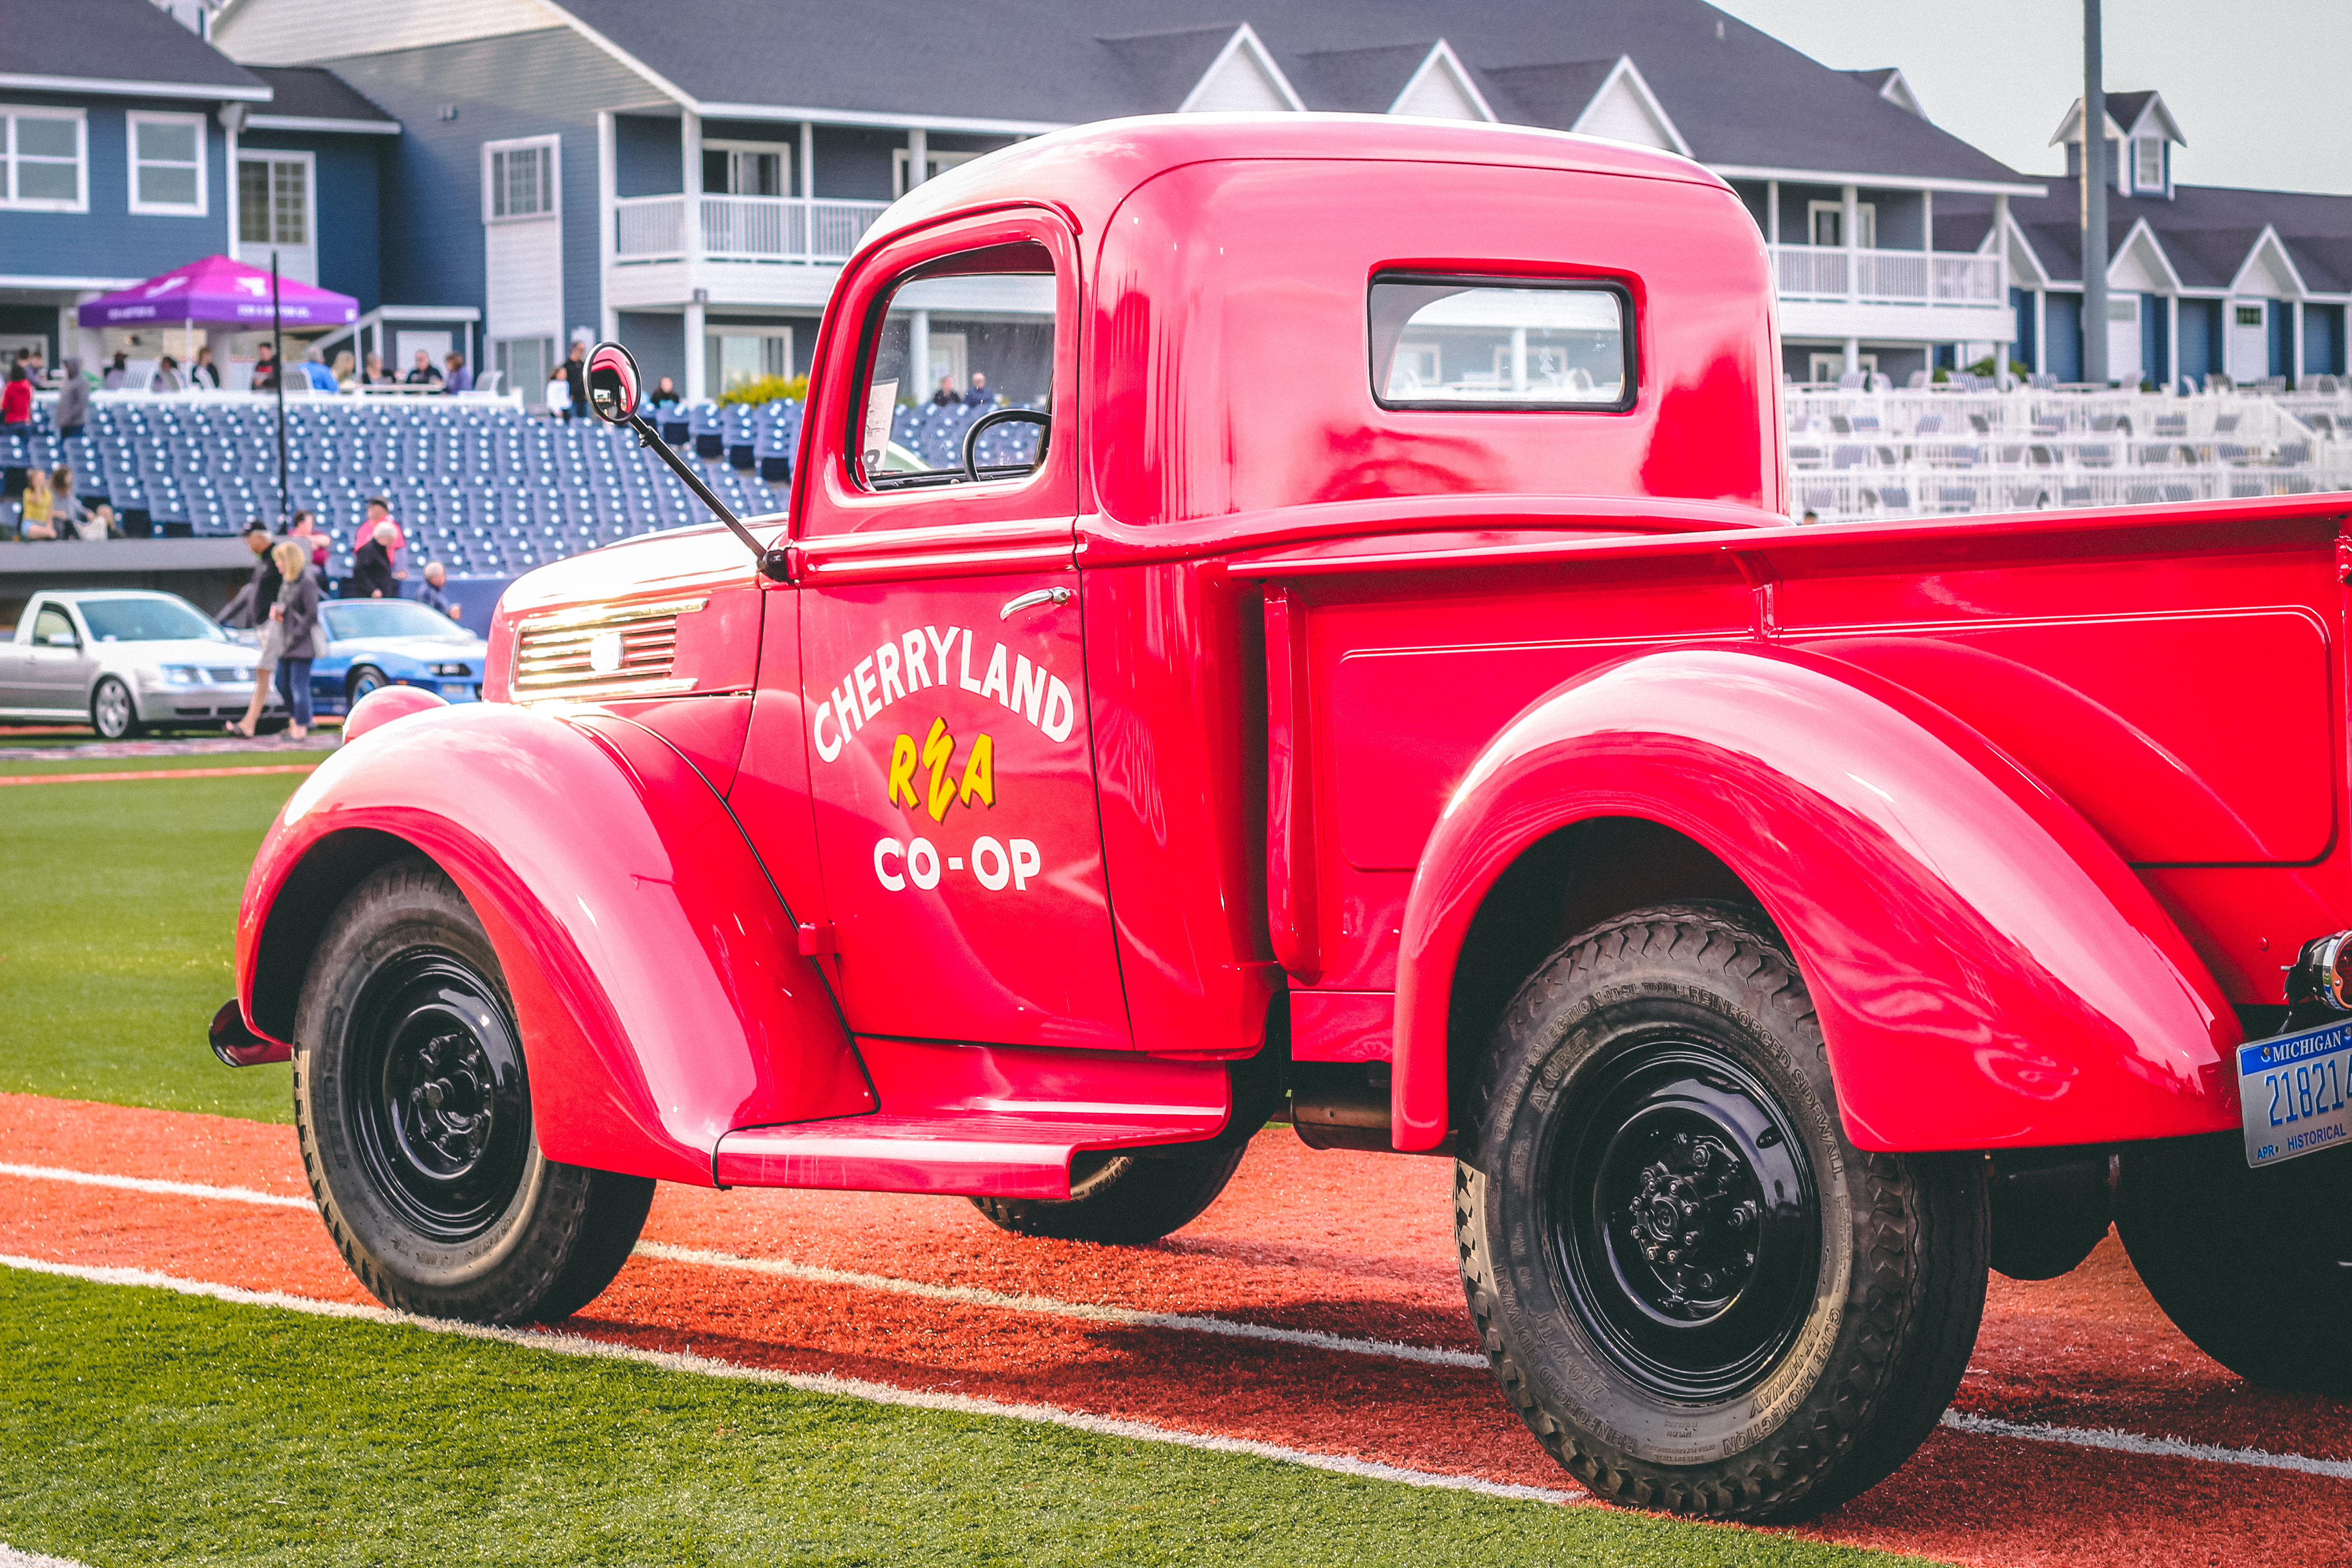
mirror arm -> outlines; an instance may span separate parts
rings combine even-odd
[[[779,583],[790,581],[789,555],[784,549],[767,550],[722,500],[668,446],[653,425],[640,414],[630,414],[626,425],[638,437],[642,447],[653,448],[698,499],[754,553],[761,575]]]

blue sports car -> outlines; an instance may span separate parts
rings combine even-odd
[[[453,703],[478,700],[488,647],[481,638],[442,614],[408,599],[329,601],[320,607],[328,636],[328,655],[312,665],[311,680],[314,709],[320,714],[341,714],[361,697],[387,684],[404,684],[436,692]]]

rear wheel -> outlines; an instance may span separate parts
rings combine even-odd
[[[134,737],[141,728],[134,701],[127,686],[120,679],[110,676],[101,679],[93,690],[90,711],[92,727],[101,739],[114,741]]]
[[[1845,1138],[1814,1012],[1794,963],[1760,914],[1729,906],[1655,907],[1606,922],[1567,944],[1527,983],[1506,1014],[1479,1088],[1480,1121],[1456,1177],[1456,1227],[1465,1292],[1489,1360],[1528,1428],[1591,1490],[1632,1506],[1762,1521],[1809,1518],[1876,1483],[1916,1449],[1958,1387],[1982,1312],[1988,1235],[1981,1158],[1865,1154]]]
[[[449,879],[426,862],[408,859],[376,871],[332,915],[306,979],[296,1022],[294,1095],[298,1131],[311,1186],[330,1231],[357,1277],[383,1304],[400,1310],[482,1323],[564,1317],[597,1296],[626,1259],[649,1208],[655,1182],[549,1161],[536,1143],[520,1037],[496,958],[478,921]]]
[[[1245,1152],[1245,1143],[1204,1145],[1178,1152],[1081,1152],[1073,1158],[1069,1200],[1029,1200],[973,1197],[973,1205],[1001,1228],[1023,1236],[1130,1245],[1153,1241],[1178,1230],[1206,1210],[1229,1181]]]
[[[2137,1145],[2124,1152],[2116,1224],[2136,1270],[2172,1322],[2205,1353],[2256,1385],[2284,1391],[2352,1397],[2352,1366],[2342,1353],[2345,1325],[2352,1321],[2352,1153],[2328,1151],[2260,1171],[2245,1165],[2242,1133],[2233,1131]]]

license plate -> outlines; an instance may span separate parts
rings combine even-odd
[[[2238,1049],[2239,1086],[2247,1163],[2252,1167],[2271,1166],[2352,1139],[2352,1021],[2244,1044]]]

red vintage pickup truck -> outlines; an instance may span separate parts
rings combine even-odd
[[[367,1288],[398,1309],[499,1322],[563,1316],[594,1298],[628,1255],[657,1181],[961,1194],[1010,1232],[1142,1244],[1201,1214],[1271,1117],[1312,1145],[1451,1156],[1466,1303],[1507,1397],[1569,1471],[1608,1498],[1719,1517],[1801,1519],[1887,1476],[1929,1432],[1966,1368],[1990,1268],[2037,1279],[2072,1268],[2114,1222],[2165,1310],[2222,1363],[2269,1385],[2351,1393],[2352,1157],[2343,1153],[2349,1035],[2346,592],[2352,497],[1796,529],[1787,524],[1771,279],[1756,226],[1717,179],[1677,158],[1568,135],[1334,116],[1119,121],[1043,137],[969,164],[899,202],[846,265],[823,324],[788,514],[646,538],[532,573],[501,604],[483,705],[379,692],[274,825],[243,896],[234,1000],[213,1027],[225,1060],[293,1059],[300,1141],[325,1221]],[[1018,402],[978,415],[929,401],[948,329]],[[628,354],[607,344],[589,374],[599,414],[646,431]]]

